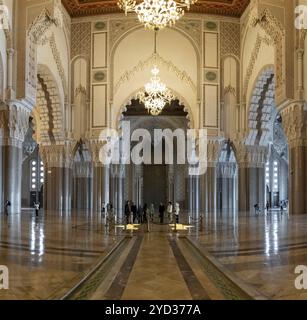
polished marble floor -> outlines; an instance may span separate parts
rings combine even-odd
[[[83,212],[67,214],[62,214],[54,212],[49,212],[36,218],[32,209],[19,215],[5,216],[0,216],[0,264],[9,267],[9,290],[0,290],[0,299],[57,299],[61,297],[85,275],[112,247],[120,237],[120,235],[106,235],[100,215],[91,215]]]
[[[173,234],[167,225],[162,226],[155,224],[151,226],[151,232],[147,234],[145,226],[136,233],[135,241],[114,268],[114,275],[108,280],[109,286],[105,293],[101,287],[91,298],[95,299],[225,299],[223,295],[186,248],[180,242],[180,236],[186,236],[199,244],[205,254],[217,260],[223,268],[254,289],[267,299],[307,299],[307,291],[300,291],[295,288],[294,283],[296,276],[294,270],[297,265],[307,265],[307,216],[289,216],[276,211],[265,215],[256,216],[252,213],[232,213],[228,212],[206,215],[202,224],[190,230]],[[114,245],[123,239],[123,234],[118,231],[107,232],[104,227],[104,222],[100,214],[81,212],[73,212],[69,214],[60,214],[56,212],[48,212],[36,218],[32,211],[23,211],[22,215],[0,216],[0,265],[6,265],[10,272],[10,290],[0,290],[0,299],[60,299],[72,288],[110,252]]]
[[[258,216],[252,213],[247,213],[233,214],[228,212],[210,215],[205,218],[203,229],[192,236],[207,252],[215,258],[228,270],[232,272],[247,284],[255,288],[268,299],[307,299],[307,290],[297,290],[295,287],[295,280],[298,275],[295,274],[295,268],[299,265],[307,265],[307,215],[295,216],[289,216],[286,212],[282,214],[278,211],[272,211],[267,214],[263,214]]]

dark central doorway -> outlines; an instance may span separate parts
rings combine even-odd
[[[147,203],[149,206],[152,202],[155,206],[156,209],[161,202],[166,204],[167,198],[167,193],[166,195],[167,187],[167,165],[144,165],[144,203]]]

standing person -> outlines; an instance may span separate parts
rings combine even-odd
[[[153,202],[150,207],[150,218],[153,223],[154,220],[154,216],[155,210]]]
[[[39,216],[40,204],[41,203],[34,203],[34,205],[36,216],[37,218]]]
[[[108,225],[108,221],[109,222],[111,217],[113,213],[113,207],[111,203],[108,203],[106,208],[105,223],[107,225]]]
[[[179,203],[177,202],[175,205],[175,214],[176,222],[178,225],[179,221],[180,207]]]
[[[280,207],[281,214],[283,214],[284,209],[284,205],[282,201]]]
[[[148,207],[146,203],[143,208],[143,223],[146,223],[147,221],[148,215],[147,217],[148,211]]]
[[[112,227],[116,224],[116,220],[115,218],[113,206],[112,204],[108,204],[107,209],[107,211],[106,224]]]
[[[132,202],[131,208],[133,219],[132,217],[133,221],[132,220],[133,224],[136,220],[137,222],[137,206]]]
[[[125,210],[126,224],[129,224],[130,222],[131,210],[130,201],[127,201],[125,206]]]
[[[106,212],[106,207],[105,202],[102,202],[101,211],[103,216],[105,216]]]
[[[161,202],[159,207],[159,211],[160,223],[162,224],[164,223],[164,219],[165,207],[163,203]]]
[[[259,215],[260,211],[259,204],[255,204],[254,207],[256,216],[257,215]]]
[[[143,223],[142,222],[142,208],[143,207],[139,206],[137,212],[137,219],[139,224]]]
[[[11,203],[8,199],[5,204],[5,213],[8,217],[9,214],[8,211],[8,207],[12,206],[11,205]]]
[[[267,201],[266,206],[267,214],[269,211],[270,205],[269,201]]]
[[[167,211],[169,222],[170,223],[172,222],[173,206],[172,202],[170,200],[169,204],[168,202]]]

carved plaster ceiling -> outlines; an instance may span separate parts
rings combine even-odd
[[[78,17],[111,13],[116,13],[121,12],[117,5],[117,0],[62,0],[65,7],[68,11],[72,17]],[[240,17],[243,13],[250,2],[250,0],[199,0],[196,4],[192,5],[190,12],[222,15],[236,17]]]

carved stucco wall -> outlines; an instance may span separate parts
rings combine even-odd
[[[241,120],[244,131],[248,129],[248,110],[255,86],[257,80],[264,67],[273,65],[274,67],[276,86],[276,99],[281,102],[287,95],[286,90],[286,79],[285,54],[286,50],[285,41],[285,31],[282,22],[282,13],[286,9],[281,6],[277,7],[275,2],[269,5],[260,0],[253,0],[241,19],[241,64],[242,68],[241,79],[242,92],[241,99],[242,109]]]
[[[118,45],[114,53],[113,68],[113,97],[112,124],[116,125],[114,120],[118,119],[118,115],[121,111],[121,106],[127,103],[132,93],[142,88],[149,80],[151,76],[150,72],[155,61],[153,56],[154,44],[154,33],[139,28],[125,36]],[[170,29],[165,29],[158,36],[158,55],[157,64],[160,70],[160,75],[163,82],[172,90],[179,93],[186,101],[192,112],[192,116],[195,120],[199,118],[199,113],[197,101],[198,89],[198,58],[194,48],[189,40],[176,30]]]

